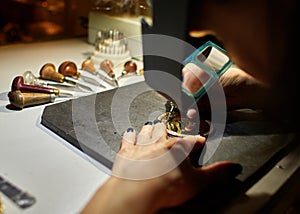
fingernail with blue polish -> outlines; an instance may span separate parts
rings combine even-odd
[[[129,128],[128,127],[127,132],[134,132],[134,129],[133,128]]]
[[[152,125],[152,123],[153,122],[149,121],[144,124],[145,125]]]
[[[154,124],[161,123],[161,120],[157,119],[153,121]]]

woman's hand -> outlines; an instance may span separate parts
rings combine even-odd
[[[165,125],[159,121],[145,123],[138,135],[131,127],[124,133],[121,148],[114,163],[111,177],[99,189],[85,208],[82,213],[154,213],[160,209],[179,205],[193,197],[209,184],[225,182],[235,177],[241,170],[241,166],[231,162],[221,162],[208,166],[202,168],[193,166],[190,161],[188,155],[193,149],[200,149],[205,144],[205,138],[198,136],[194,136],[182,138],[168,138]]]
[[[229,110],[233,109],[244,108],[263,109],[267,107],[265,100],[269,94],[269,90],[267,86],[261,82],[257,80],[250,75],[244,71],[238,68],[231,68],[221,76],[219,81],[223,88],[225,93],[226,98],[227,106]]]
[[[239,68],[231,67],[221,76],[218,82],[217,82],[210,88],[208,93],[206,94],[197,102],[198,110],[200,113],[210,111],[210,103],[209,99],[213,99],[213,97],[209,97],[210,94],[214,94],[209,91],[220,90],[220,88],[223,88],[225,96],[227,110],[233,110],[242,108],[263,109],[272,109],[270,102],[266,102],[266,99],[271,98],[270,89],[269,87],[254,78]],[[193,92],[199,89],[202,85],[208,78],[204,75],[204,71],[200,71],[194,72],[198,70],[189,67],[188,69],[184,68],[183,71],[183,86]],[[218,106],[223,107],[223,103],[218,104],[218,100],[214,100],[215,105],[213,109],[218,110]],[[223,98],[220,102],[224,102]]]

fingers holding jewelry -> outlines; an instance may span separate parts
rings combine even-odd
[[[124,133],[122,138],[121,147],[122,149],[122,147],[127,145],[128,144],[135,145],[136,143],[136,131],[132,128],[131,127],[127,129]]]
[[[152,135],[152,139],[155,143],[164,142],[167,140],[168,136],[167,129],[166,130],[166,125],[159,120],[154,120],[153,123],[154,124],[153,127]]]
[[[141,129],[138,135],[137,136],[137,143],[135,144],[143,145],[147,144],[151,144],[152,143],[152,139],[153,123],[150,121],[149,121],[144,124],[144,125]]]

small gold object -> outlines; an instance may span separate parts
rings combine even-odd
[[[4,214],[5,207],[3,203],[1,196],[0,198],[0,214]]]
[[[167,129],[175,132],[179,134],[181,133],[181,121],[176,119],[177,118],[174,118],[168,121],[167,122],[166,127],[167,125]]]
[[[144,69],[140,69],[139,71],[139,75],[144,75]]]

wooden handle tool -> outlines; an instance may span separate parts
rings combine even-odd
[[[19,90],[15,90],[17,91],[10,91],[8,94],[9,100],[12,105],[18,108],[22,109],[25,107],[32,106],[49,103],[50,102],[54,102],[56,97],[55,94],[40,93],[26,92],[23,93]]]

